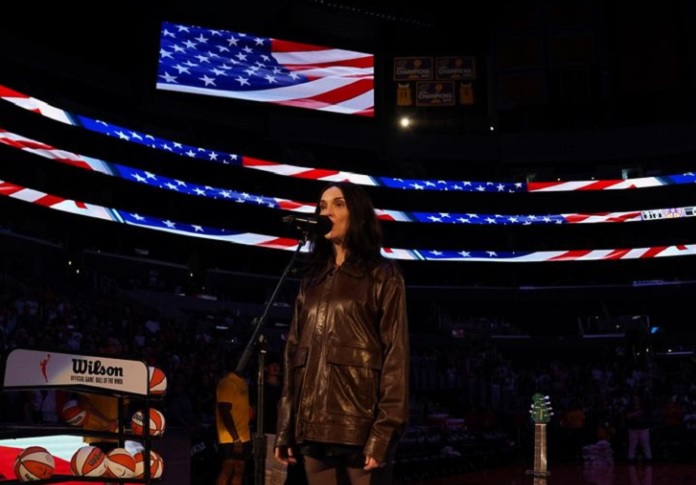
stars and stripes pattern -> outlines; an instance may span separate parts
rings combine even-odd
[[[161,29],[157,89],[267,103],[352,115],[374,117],[374,54],[365,53],[294,42],[226,30],[163,22]]]
[[[281,250],[297,250],[300,243],[298,239],[279,237],[192,224],[75,201],[0,180],[0,195],[49,208],[77,215],[121,223],[133,226],[190,237],[195,237],[257,247]],[[548,251],[488,251],[383,248],[382,253],[388,258],[413,261],[459,261],[509,263],[583,261],[644,259],[692,255],[696,254],[696,243],[675,245],[634,248],[566,250]],[[304,246],[299,250],[306,251],[308,247]]]
[[[522,251],[509,251],[423,250],[384,249],[383,253],[387,256],[395,259],[417,261],[455,261],[517,263],[534,262],[591,261],[645,259],[678,256],[696,255],[696,244],[682,244],[678,245],[632,248],[543,251],[526,252]]]
[[[231,201],[237,203],[268,207],[273,209],[304,213],[314,213],[316,204],[290,200],[276,197],[239,192],[233,189],[214,187],[176,179],[152,172],[102,160],[53,147],[48,144],[0,128],[0,143],[58,162],[158,188],[188,195]],[[613,223],[631,222],[682,217],[693,217],[696,213],[696,209],[692,207],[621,212],[526,215],[514,215],[432,212],[410,212],[385,209],[376,209],[377,218],[388,221],[453,224],[496,225],[515,225]]]
[[[62,123],[81,127],[94,132],[151,148],[172,153],[184,157],[216,163],[240,166],[281,176],[300,178],[325,182],[346,181],[367,186],[386,187],[405,190],[468,192],[485,193],[532,193],[578,191],[624,190],[696,183],[696,172],[687,172],[682,174],[614,180],[531,182],[505,182],[409,179],[375,176],[339,170],[307,167],[276,162],[243,155],[184,144],[103,121],[65,111],[40,100],[18,92],[0,84],[0,98],[22,108]]]

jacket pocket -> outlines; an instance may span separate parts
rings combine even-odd
[[[382,365],[382,356],[380,351],[366,348],[330,346],[328,350],[327,361],[332,364],[371,368],[372,369],[380,369]]]
[[[377,391],[378,375],[382,365],[382,357],[380,351],[364,348],[331,346],[327,351],[327,362],[329,366],[329,388],[327,394],[327,411],[333,414],[339,414],[371,418],[374,414],[377,398]]]

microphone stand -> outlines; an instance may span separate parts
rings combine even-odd
[[[264,430],[264,411],[265,357],[267,350],[266,346],[267,340],[261,332],[268,314],[276,299],[280,289],[284,283],[302,248],[308,240],[309,230],[304,230],[294,253],[278,281],[274,290],[265,307],[261,317],[256,317],[253,322],[255,326],[253,333],[246,346],[235,369],[235,373],[241,376],[255,349],[259,351],[258,358],[257,391],[256,431],[253,442],[254,467],[254,485],[263,485],[265,481],[265,466],[267,446],[267,440]]]

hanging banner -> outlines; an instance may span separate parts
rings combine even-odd
[[[431,80],[433,79],[433,57],[394,57],[394,81],[408,81]]]
[[[397,89],[396,106],[413,106],[413,88],[412,83],[397,83]]]
[[[436,80],[471,80],[476,79],[476,59],[472,56],[458,56],[456,57],[440,57],[436,58]]]
[[[455,90],[453,82],[424,81],[416,83],[416,106],[455,106]]]

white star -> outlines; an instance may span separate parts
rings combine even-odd
[[[179,74],[185,73],[190,74],[190,72],[188,68],[187,67],[180,64],[178,64],[172,67],[175,67],[173,68],[178,70]]]
[[[204,82],[205,86],[207,86],[211,85],[215,86],[215,79],[209,77],[205,75],[199,79]]]
[[[166,73],[158,76],[163,78],[165,82],[170,83],[176,83],[177,81],[177,77],[169,74],[170,73]]]

